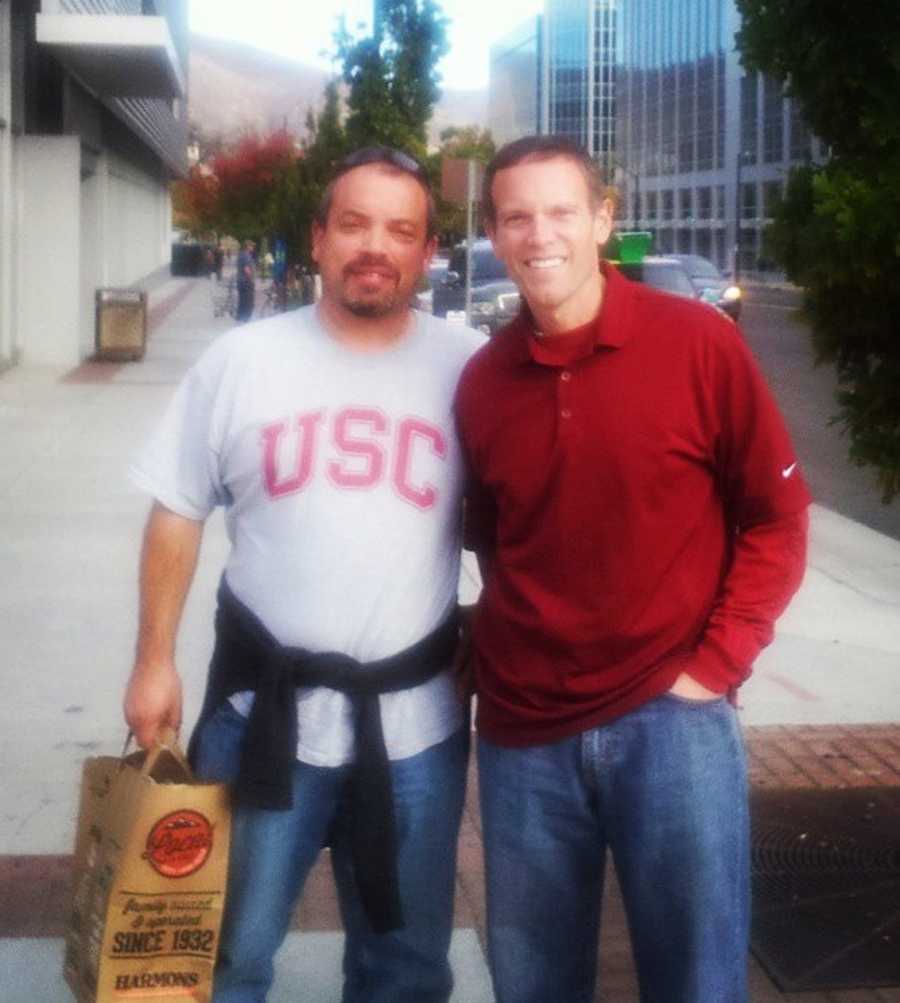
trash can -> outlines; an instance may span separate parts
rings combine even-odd
[[[176,242],[172,244],[171,253],[170,272],[172,276],[183,277],[197,277],[208,276],[214,269],[214,253],[215,249],[212,245],[193,243]]]
[[[96,315],[95,338],[96,358],[107,361],[136,361],[141,359],[145,353],[147,328],[146,293],[135,289],[97,289],[96,294]]]

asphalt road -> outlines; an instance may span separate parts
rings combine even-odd
[[[808,325],[799,315],[800,295],[794,291],[778,288],[757,287],[748,289],[741,320],[741,327],[763,370],[786,418],[808,483],[816,502],[895,539],[900,539],[900,497],[886,507],[882,502],[873,469],[856,467],[848,458],[848,440],[838,425],[829,425],[829,418],[838,410],[835,395],[836,382],[832,366],[814,364]]]

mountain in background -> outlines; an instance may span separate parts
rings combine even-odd
[[[318,112],[328,78],[327,71],[237,42],[192,34],[189,69],[189,120],[208,136],[219,135],[227,139],[249,129],[261,132],[285,126],[297,134],[304,135],[308,109]],[[429,144],[437,147],[441,130],[451,126],[484,125],[487,117],[487,94],[485,90],[446,90],[435,109],[429,128]]]

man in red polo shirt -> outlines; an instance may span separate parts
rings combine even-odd
[[[744,753],[732,699],[804,574],[808,497],[787,432],[748,349],[733,323],[712,308],[631,283],[597,256],[612,227],[612,211],[590,158],[566,139],[530,136],[502,148],[486,172],[483,203],[488,233],[524,298],[522,314],[470,360],[459,385],[456,414],[469,465],[468,536],[483,569],[484,587],[471,623],[478,694],[479,763],[486,860],[490,964],[498,1003],[586,1003],[593,998],[605,850],[612,851],[629,918],[642,998],[660,1003],[744,1003],[749,915],[748,813]]]

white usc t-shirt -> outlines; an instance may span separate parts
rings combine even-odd
[[[484,340],[477,332],[412,312],[409,334],[388,350],[366,353],[350,350],[327,335],[313,306],[237,328],[214,343],[187,374],[152,439],[131,471],[133,480],[173,512],[203,521],[216,505],[224,505],[231,546],[225,573],[233,593],[253,610],[280,643],[316,651],[340,651],[363,662],[387,657],[420,640],[444,620],[456,600],[459,573],[462,467],[452,413],[453,396],[462,367]],[[385,742],[391,759],[409,757],[450,736],[461,724],[461,709],[446,671],[419,687],[380,697]],[[331,767],[353,759],[350,701],[338,691],[316,688],[298,690],[299,759]],[[252,695],[234,697],[237,708],[247,713]]]

